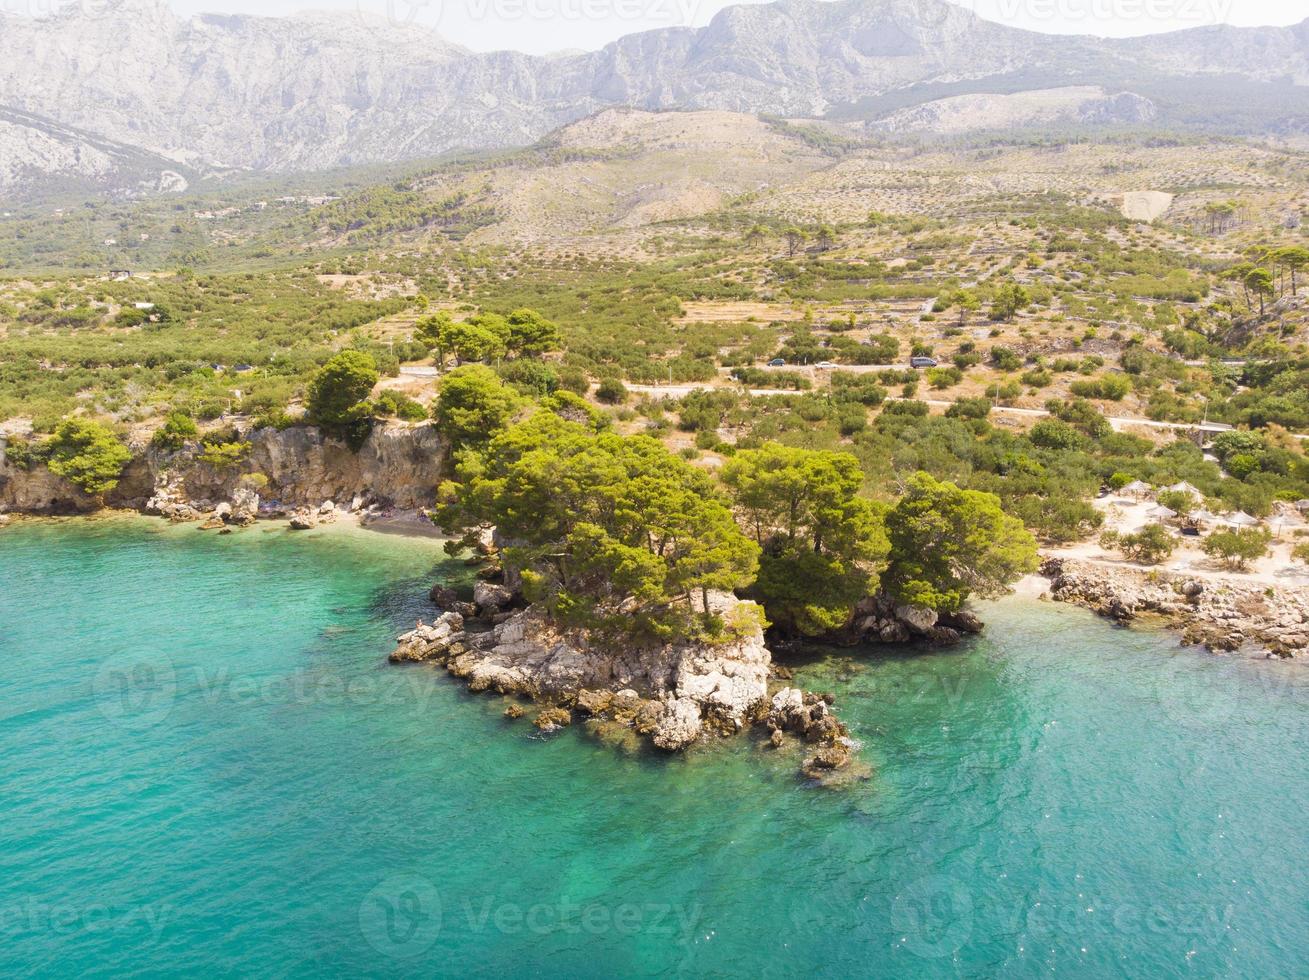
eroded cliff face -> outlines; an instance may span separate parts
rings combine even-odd
[[[110,506],[146,511],[151,501],[164,490],[204,511],[235,498],[244,476],[261,473],[268,482],[258,490],[264,503],[289,509],[332,501],[348,503],[356,497],[385,506],[412,509],[430,505],[442,476],[447,444],[432,424],[408,425],[398,423],[378,426],[357,453],[344,443],[311,427],[254,430],[241,435],[252,447],[246,459],[240,465],[221,470],[198,461],[194,448],[174,453],[138,446],[117,487],[103,502]],[[101,504],[41,465],[23,468],[3,458],[4,441],[0,438],[0,511],[48,514],[84,513],[97,509]]]
[[[6,437],[0,435],[0,512],[31,513],[65,515],[90,512],[98,508],[98,502],[67,481],[51,473],[46,467],[39,465],[26,468],[9,460],[5,452],[8,445]]]

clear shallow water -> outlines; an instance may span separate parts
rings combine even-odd
[[[1309,948],[1309,765],[1309,677],[1301,668],[1217,659],[1178,649],[1167,636],[1116,630],[1078,611],[1015,599],[990,612],[991,633],[961,651],[899,657],[814,659],[799,671],[806,686],[834,691],[877,776],[846,793],[809,789],[794,778],[796,760],[744,741],[674,760],[605,747],[578,730],[543,741],[526,722],[505,722],[500,699],[471,696],[435,670],[386,666],[392,636],[431,611],[422,597],[434,576],[466,576],[430,542],[358,533],[249,532],[222,537],[135,520],[23,525],[0,532],[0,974],[634,976],[1304,976]]]

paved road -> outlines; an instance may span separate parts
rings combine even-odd
[[[859,374],[876,373],[889,370],[904,371],[913,369],[908,362],[897,364],[871,365],[839,365],[833,369],[819,369],[813,365],[790,365],[779,368],[766,367],[769,372],[800,374],[811,376],[816,373],[821,376],[836,370],[846,373]],[[730,371],[725,369],[724,374],[730,374]]]

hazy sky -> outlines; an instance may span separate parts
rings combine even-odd
[[[541,53],[565,49],[594,49],[626,33],[673,26],[701,26],[732,0],[170,0],[179,12],[192,13],[201,11],[283,14],[306,8],[367,11],[401,23],[416,23],[436,29],[443,37],[477,50],[510,49]],[[1304,0],[952,0],[957,4],[997,22],[1054,33],[1086,33],[1127,36],[1221,23],[1248,26],[1297,23],[1309,15]],[[740,4],[764,0],[733,0]]]

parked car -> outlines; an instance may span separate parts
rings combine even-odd
[[[938,363],[934,358],[926,356],[916,356],[911,358],[910,364],[912,368],[916,369],[933,368],[937,367]]]
[[[787,366],[784,358],[776,358],[768,362],[767,366],[775,368]]]
[[[824,361],[817,364],[816,368],[820,370],[829,370],[836,369],[838,365],[829,361]]]

